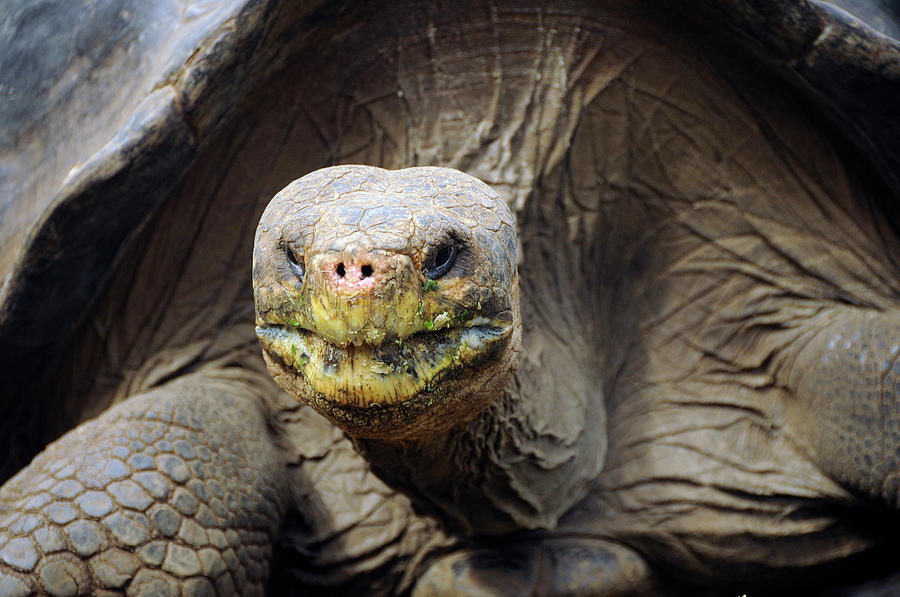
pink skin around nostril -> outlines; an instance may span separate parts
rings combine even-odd
[[[339,287],[350,288],[357,290],[370,288],[375,285],[375,275],[370,264],[345,264],[343,266],[343,276],[341,276],[337,268],[333,272],[332,276],[334,284]],[[364,267],[368,270],[366,272],[362,271]]]

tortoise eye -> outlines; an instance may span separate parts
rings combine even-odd
[[[458,252],[456,244],[447,244],[440,248],[429,261],[425,269],[425,274],[426,278],[433,279],[439,278],[448,272],[451,268],[454,262]]]
[[[286,253],[288,261],[292,269],[299,280],[302,282],[305,271],[302,257],[298,257],[290,247],[286,245]]]

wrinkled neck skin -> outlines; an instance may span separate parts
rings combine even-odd
[[[510,490],[510,481],[503,472],[512,465],[496,452],[494,446],[507,443],[502,434],[503,422],[512,417],[519,406],[519,400],[507,391],[468,425],[425,439],[392,441],[357,438],[353,440],[358,451],[370,464],[373,471],[387,483],[406,493],[421,510],[437,517],[448,529],[464,534],[501,533],[518,527],[516,519],[529,519],[534,513],[527,510],[524,517],[511,509],[502,496],[509,494]]]
[[[593,319],[588,317],[581,327],[571,326],[571,315],[585,312],[577,302],[585,294],[562,291],[559,297],[538,289],[535,277],[562,270],[552,267],[546,254],[530,261],[538,267],[520,268],[522,348],[511,358],[505,391],[469,424],[426,439],[395,441],[354,438],[357,450],[370,462],[373,471],[389,484],[408,494],[419,509],[434,515],[450,530],[467,535],[495,535],[523,529],[553,529],[559,518],[587,493],[590,482],[601,471],[606,448],[605,414],[596,347],[592,348]]]

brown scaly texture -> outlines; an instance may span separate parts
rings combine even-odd
[[[277,481],[281,463],[267,426],[263,405],[245,372],[224,370],[212,375],[195,374],[188,383],[173,382],[166,389],[143,393],[57,441],[1,489],[0,502],[0,594],[8,596],[33,594],[84,595],[127,589],[127,595],[159,595],[262,594],[275,539],[286,503],[287,487]]]

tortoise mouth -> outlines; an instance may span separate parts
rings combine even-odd
[[[256,333],[266,353],[287,369],[303,378],[317,395],[315,399],[347,407],[394,406],[434,392],[443,380],[494,359],[508,343],[513,327],[511,313],[505,310],[492,319],[477,317],[459,326],[417,332],[405,338],[375,345],[366,343],[341,346],[332,344],[310,330],[273,324],[257,326]]]

